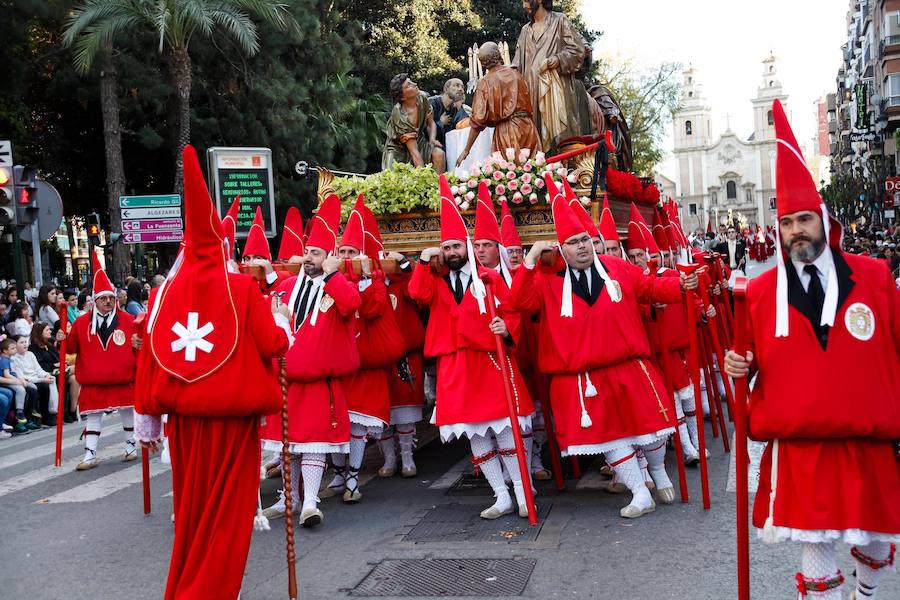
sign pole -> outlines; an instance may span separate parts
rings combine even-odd
[[[31,240],[34,275],[34,286],[39,288],[43,285],[42,268],[42,262],[40,242],[39,225],[37,220],[34,220],[30,226],[31,230]]]

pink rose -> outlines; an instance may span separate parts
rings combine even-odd
[[[505,194],[506,190],[506,186],[502,184],[498,184],[494,189],[495,193],[500,194],[500,195]]]
[[[574,175],[575,174],[568,174],[567,176],[567,180],[571,183],[575,183],[576,179]]]
[[[542,151],[538,151],[535,155],[535,161],[538,166],[540,166],[546,161],[546,157],[544,152]]]
[[[515,159],[515,149],[511,148],[507,148],[505,151],[505,155],[507,160],[512,161]]]
[[[476,188],[478,185],[477,179],[473,178],[469,180],[467,184],[468,188]]]
[[[562,177],[566,177],[567,173],[565,168],[561,167],[558,167],[555,172],[557,176]]]
[[[522,169],[527,173],[533,170],[533,166],[531,162],[526,162],[526,163],[522,165]]]
[[[538,202],[538,198],[537,194],[532,193],[529,197],[529,201],[531,204],[535,204]]]
[[[516,173],[515,172],[510,170],[506,173],[506,177],[508,180],[512,180],[515,179],[516,175]]]
[[[521,148],[519,154],[519,161],[524,163],[529,157],[530,155],[530,149],[528,148]]]
[[[470,191],[465,194],[465,197],[467,201],[471,201],[473,200],[475,196],[474,192]]]
[[[539,179],[535,179],[534,184],[538,189],[542,189],[544,186],[544,180],[541,178],[537,178]]]
[[[455,196],[459,193],[458,190],[458,186],[454,186],[451,186],[450,191],[451,189],[451,193]]]
[[[460,184],[458,187],[458,192],[459,194],[463,194],[468,191],[468,189],[464,184]]]
[[[515,191],[518,187],[518,181],[515,179],[513,179],[509,181],[507,185],[510,190]]]
[[[513,195],[512,200],[513,204],[521,204],[523,200],[523,198],[521,194],[517,192],[517,193]]]
[[[482,173],[486,176],[490,176],[493,171],[494,171],[492,167],[489,165],[485,165],[482,169]]]
[[[491,159],[495,161],[499,161],[503,159],[500,151],[494,151],[491,155]]]
[[[504,176],[503,172],[498,170],[493,172],[493,178],[495,181],[499,181],[503,179]]]
[[[590,207],[591,203],[591,202],[589,198],[585,196],[581,196],[580,198],[579,196],[579,200],[584,207]]]
[[[454,200],[457,206],[459,206],[460,205],[462,201],[461,197],[457,196],[454,196]]]
[[[505,195],[502,195],[497,198],[498,203],[502,203],[507,202],[507,199]]]
[[[520,191],[525,195],[531,194],[532,190],[532,186],[531,185],[527,183],[523,183],[520,188]]]
[[[460,210],[464,211],[469,209],[470,205],[468,201],[464,202],[459,206]]]
[[[525,172],[520,177],[521,181],[526,184],[530,184],[532,181],[532,177],[533,177],[531,173]]]
[[[481,168],[478,166],[473,166],[470,171],[470,176],[473,177],[478,177],[482,174],[481,172]]]

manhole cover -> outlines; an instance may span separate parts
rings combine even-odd
[[[493,491],[487,481],[483,476],[470,473],[462,473],[458,479],[453,483],[447,491],[445,495],[452,496],[493,496]]]
[[[403,541],[419,543],[426,542],[457,542],[461,541],[482,542],[532,542],[536,540],[552,505],[552,503],[538,503],[538,525],[531,527],[526,519],[521,518],[515,513],[493,520],[485,520],[480,517],[480,511],[487,506],[454,504],[440,505],[428,511],[416,525],[404,536]]]
[[[495,597],[522,595],[536,563],[535,559],[389,559],[381,562],[350,592],[350,596],[375,597],[387,596],[410,597],[463,597],[472,596]]]

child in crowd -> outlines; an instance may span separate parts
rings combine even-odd
[[[13,369],[19,376],[27,382],[27,387],[33,387],[37,392],[39,401],[37,405],[41,416],[42,425],[56,426],[56,416],[58,409],[58,392],[53,375],[42,368],[35,355],[29,351],[30,337],[18,337],[16,344],[16,353],[11,358]]]
[[[33,401],[36,396],[36,391],[30,394],[26,386],[27,382],[16,375],[11,362],[11,358],[17,351],[17,341],[11,338],[6,338],[0,344],[0,385],[11,390],[14,396],[16,422],[13,430],[18,433],[23,433],[30,430],[39,429],[39,426],[25,416],[27,408],[29,414],[33,412]]]

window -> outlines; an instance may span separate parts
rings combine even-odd
[[[773,126],[774,124],[774,119],[773,112],[774,111],[770,110],[767,113],[767,122],[769,126]]]
[[[884,83],[884,88],[886,100],[886,106],[890,107],[895,106],[900,106],[900,73],[896,74],[892,74],[885,78]]]
[[[769,73],[773,73],[774,71],[774,67],[775,66],[771,65],[769,67]]]
[[[685,134],[689,136],[692,135],[692,122],[688,119],[685,123]]]
[[[717,192],[713,191],[715,192],[711,192],[711,204],[715,205],[716,203],[717,205]]]
[[[728,200],[735,200],[737,197],[736,183],[733,181],[728,181],[726,184],[726,195]]]
[[[692,216],[696,216],[697,214],[697,204],[693,203],[692,203],[688,205],[689,211],[689,215]]]
[[[886,44],[891,44],[898,43],[897,36],[900,36],[900,12],[892,12],[884,14],[884,19],[883,36],[884,34]]]
[[[687,84],[690,85],[692,84],[692,77],[688,77],[687,80]]]
[[[776,198],[772,196],[769,200],[769,209],[771,210],[775,210],[776,208]]]
[[[693,91],[689,91],[688,93],[688,97],[691,98],[693,97]]]
[[[774,80],[770,80],[769,83],[769,87],[774,87]]]

